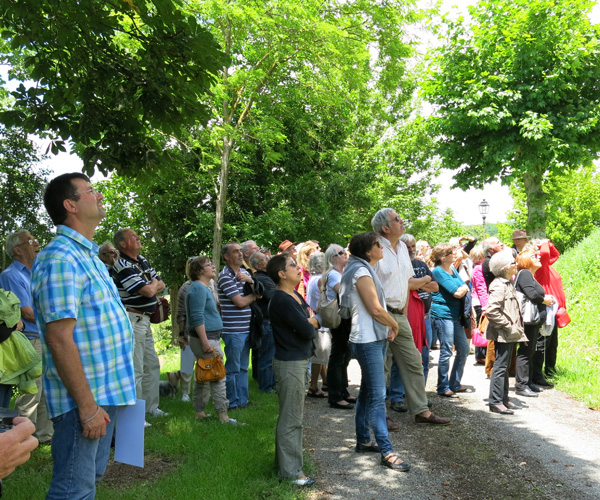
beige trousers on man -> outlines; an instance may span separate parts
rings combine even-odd
[[[146,403],[146,413],[151,413],[159,407],[160,363],[154,345],[154,341],[151,330],[149,317],[146,315],[128,312],[128,315],[134,330],[134,365],[137,399],[143,399]]]
[[[35,394],[24,394],[18,397],[15,402],[15,408],[21,416],[27,417],[32,421],[36,428],[36,436],[41,443],[47,442],[52,438],[53,432],[53,424],[48,415],[45,395],[43,390],[42,377],[40,376],[35,380],[38,392]],[[30,340],[37,354],[43,358],[41,339],[37,338]]]
[[[397,364],[405,387],[406,401],[410,411],[414,416],[428,410],[427,397],[425,390],[425,381],[423,373],[422,357],[415,344],[411,328],[407,318],[401,315],[390,313],[394,319],[398,322],[399,330],[398,335],[392,343],[388,343],[388,356],[386,359],[386,376],[388,376],[391,365],[391,359],[388,361],[390,351]]]

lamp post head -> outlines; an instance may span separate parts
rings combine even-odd
[[[484,199],[483,200],[478,206],[480,214],[485,218],[485,217],[489,212],[489,208],[490,206],[488,202]]]

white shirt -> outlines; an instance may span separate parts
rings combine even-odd
[[[375,270],[383,286],[387,305],[400,309],[404,308],[408,299],[408,283],[410,278],[414,276],[413,268],[406,245],[399,239],[396,245],[396,251],[393,250],[391,242],[382,236],[378,236],[378,240],[382,246],[383,257],[374,267]]]
[[[366,308],[361,298],[356,285],[357,280],[364,276],[371,277],[370,272],[364,267],[360,267],[353,276],[352,283],[351,299],[352,307],[352,323],[351,332],[348,340],[353,343],[367,343],[374,342],[378,340],[374,329],[373,318]]]

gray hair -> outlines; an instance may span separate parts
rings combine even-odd
[[[314,275],[315,274],[322,274],[324,266],[325,260],[325,254],[321,252],[315,252],[309,259],[309,272]]]
[[[371,221],[371,225],[374,231],[375,232],[380,235],[383,235],[382,226],[389,226],[390,222],[387,215],[395,210],[391,208],[385,208],[378,211],[373,217]]]
[[[473,247],[473,248],[470,252],[469,256],[473,262],[483,259],[485,255],[483,251],[483,246],[480,244]]]
[[[16,256],[13,249],[21,244],[20,237],[23,235],[30,234],[30,231],[24,229],[20,229],[8,235],[5,242],[5,250],[8,255],[12,258]]]
[[[120,244],[126,240],[126,237],[125,232],[131,229],[129,228],[122,228],[118,230],[117,230],[113,237],[113,239],[114,245],[117,250],[121,250],[121,248]]]
[[[260,251],[255,251],[257,252],[252,253],[250,257],[249,258],[249,263],[252,268],[256,269],[256,265],[261,257],[265,257],[266,258]]]
[[[343,248],[337,244],[333,243],[328,246],[325,252],[325,271],[328,271],[334,267],[332,261]]]
[[[229,254],[229,250],[232,245],[237,244],[239,244],[235,241],[230,241],[222,247],[221,251],[221,255],[224,259],[225,256]]]
[[[497,253],[492,256],[489,263],[491,272],[496,276],[504,276],[505,271],[515,260],[511,250],[504,250]]]
[[[241,250],[244,255],[250,250],[251,244],[251,243],[255,243],[253,244],[258,247],[258,246],[254,240],[250,240],[243,242],[241,245]]]
[[[115,246],[110,241],[106,241],[100,245],[99,248],[99,252],[97,253],[101,254],[106,250],[109,245],[111,246]]]
[[[496,237],[488,237],[483,241],[482,246],[485,258],[486,257],[490,257],[490,255],[489,251],[492,247],[496,246],[496,241],[500,240]]]
[[[415,243],[416,245],[416,240],[414,236],[410,234],[406,233],[400,236],[400,240],[406,244],[411,243]]]

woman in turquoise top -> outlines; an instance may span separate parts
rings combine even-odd
[[[460,321],[461,299],[468,291],[468,287],[463,281],[452,264],[454,260],[454,250],[452,245],[448,243],[436,245],[431,254],[431,259],[435,265],[432,273],[439,286],[439,291],[432,294],[432,304],[430,313],[433,329],[440,341],[440,354],[438,366],[438,378],[437,393],[442,396],[449,397],[457,397],[456,393],[466,391],[465,387],[461,385],[461,381],[467,356],[469,352],[469,345],[464,331]],[[456,349],[456,354],[449,377],[449,363],[454,345]]]
[[[196,258],[190,263],[188,278],[192,281],[185,299],[186,315],[186,323],[190,340],[189,345],[196,358],[210,358],[217,354],[223,358],[220,342],[223,325],[214,297],[209,287],[210,281],[216,277],[216,269],[208,257],[201,256]],[[226,378],[215,382],[195,384],[193,400],[197,420],[211,417],[204,412],[212,393],[214,407],[222,424],[239,424],[237,420],[228,417],[227,410],[229,405],[226,395]]]

